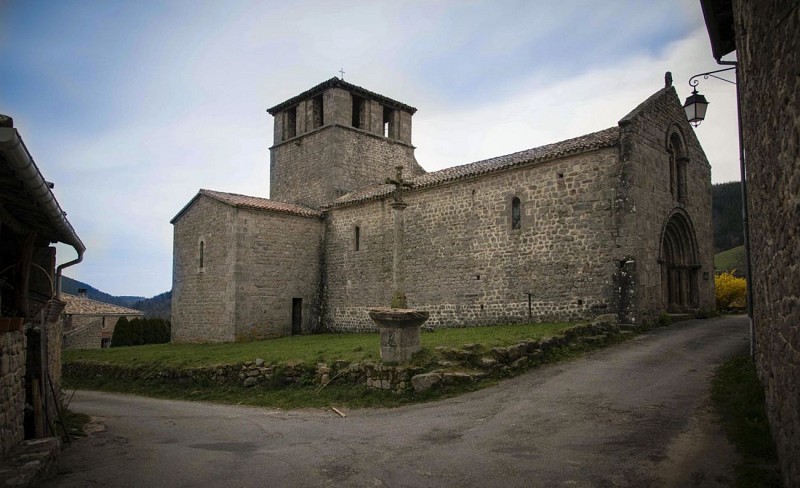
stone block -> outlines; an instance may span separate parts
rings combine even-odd
[[[496,359],[487,357],[484,357],[480,359],[480,366],[485,369],[491,369],[495,367],[498,363]]]
[[[420,393],[429,390],[442,381],[442,375],[438,373],[425,373],[413,376],[411,380],[412,386],[415,392]]]
[[[469,373],[461,372],[447,372],[442,374],[442,380],[444,384],[457,384],[468,383],[472,381],[472,377]]]

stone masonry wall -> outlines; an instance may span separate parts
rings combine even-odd
[[[116,325],[120,317],[118,316],[72,316],[66,322],[64,334],[64,347],[67,349],[94,349],[101,348],[103,333],[108,337],[112,336]],[[140,316],[131,315],[126,318],[131,320]]]
[[[236,218],[235,209],[202,195],[174,224],[172,319],[172,342],[219,342],[235,340],[235,285],[233,274],[237,266],[235,231]],[[204,243],[204,268],[200,267],[200,240]]]
[[[791,0],[766,0],[755,2],[735,0],[734,7],[740,98],[743,117],[742,127],[747,163],[752,269],[753,303],[757,368],[766,390],[767,411],[778,451],[785,487],[800,487],[800,162],[800,42],[800,4]]]
[[[333,125],[323,127],[300,137],[279,144],[271,148],[270,177],[270,199],[317,208],[348,192],[367,185],[383,182],[387,176],[393,175],[395,165],[403,165],[408,174],[419,174],[423,172],[414,159],[414,149],[411,145],[348,126]]]
[[[78,318],[78,317],[67,317],[65,321],[64,342],[65,349],[93,349],[100,348],[101,344],[101,332],[103,325],[102,317],[95,316]]]
[[[668,88],[647,102],[648,106],[631,119],[621,121],[621,136],[624,162],[618,191],[619,229],[618,244],[625,254],[635,261],[635,281],[634,314],[642,319],[653,319],[667,308],[661,281],[662,268],[660,263],[663,229],[672,212],[684,211],[691,219],[698,247],[698,260],[701,265],[698,275],[699,308],[711,309],[715,308],[714,287],[713,244],[711,218],[711,169],[692,127],[688,123],[674,88]],[[678,133],[686,148],[686,199],[680,203],[670,190],[670,156],[667,150],[669,134]]]
[[[25,387],[24,383],[26,358],[26,338],[23,332],[0,333],[0,458],[4,457],[15,445],[24,439],[24,430],[23,423],[24,419]]]
[[[576,320],[610,312],[614,298],[613,274],[620,256],[614,247],[612,208],[619,149],[609,148],[441,186],[407,193],[405,256],[406,289],[410,306],[431,312],[426,327],[485,325],[528,320],[528,292],[531,296],[532,321]],[[326,233],[325,327],[342,332],[375,329],[366,312],[368,308],[388,305],[392,291],[393,219],[388,201],[383,200],[330,209]],[[522,214],[521,230],[511,229],[511,201],[515,196],[521,200]],[[359,250],[355,250],[355,227],[359,228]]]
[[[320,266],[323,225],[321,219],[314,217],[305,217],[276,213],[258,212],[240,209],[238,213],[236,231],[237,253],[239,258],[234,277],[236,284],[236,339],[240,340],[292,335],[293,299],[302,299],[302,333],[314,331],[319,323],[319,304]]]

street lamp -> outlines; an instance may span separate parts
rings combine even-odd
[[[691,95],[686,100],[684,107],[688,120],[695,128],[704,120],[707,108],[709,104],[704,96],[698,93],[695,87]]]
[[[737,63],[718,60],[718,64],[731,65],[733,67],[694,75],[689,79],[689,83],[693,88],[693,92],[686,100],[684,106],[689,122],[696,128],[704,118],[708,103],[704,97],[695,90],[700,81],[696,79],[701,76],[705,79],[712,77],[736,85],[738,137],[741,184],[743,239],[745,258],[745,272],[747,303],[747,312],[750,324],[750,356],[755,358],[755,329],[753,317],[753,283],[751,273],[751,264],[749,230],[749,214],[747,196],[747,175],[742,128],[741,100],[738,83],[740,74],[735,70],[736,82],[714,75],[718,73],[737,69]]]
[[[699,93],[696,88],[700,81],[696,79],[701,76],[705,79],[711,77],[733,84],[737,83],[714,75],[717,73],[733,70],[736,68],[734,67],[698,74],[693,76],[689,79],[689,83],[693,88],[693,92],[686,100],[683,106],[689,122],[696,128],[704,120],[707,108],[709,103],[703,95]]]

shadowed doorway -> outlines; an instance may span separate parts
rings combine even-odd
[[[660,257],[659,261],[661,267],[662,303],[664,309],[672,313],[685,312],[697,308],[699,303],[698,288],[698,277],[700,266],[698,260],[697,243],[692,224],[685,212],[679,210],[673,213],[668,220],[662,233]]]

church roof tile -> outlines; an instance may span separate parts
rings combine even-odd
[[[306,217],[321,217],[322,213],[314,209],[299,205],[263,198],[204,189],[200,189],[198,193],[171,219],[170,223],[175,224],[179,219],[202,195],[230,206],[237,208],[243,208],[260,211],[265,211],[281,213]]]
[[[201,189],[198,195],[204,195],[234,207],[276,212],[309,217],[322,217],[319,211],[299,205],[282,202],[258,197]]]
[[[310,89],[279,104],[266,110],[273,115],[302,101],[317,95],[330,88],[342,88],[367,98],[375,100],[387,106],[414,114],[417,110],[416,108],[371,91],[361,87],[347,82],[337,77],[334,77],[315,86]]]
[[[119,306],[82,297],[61,292],[60,299],[66,303],[63,313],[69,315],[135,315],[139,316],[144,315],[142,311]]]
[[[536,163],[573,154],[616,145],[619,140],[619,128],[615,126],[607,129],[563,141],[518,152],[423,174],[409,179],[413,189],[423,188],[503,170],[514,167]],[[377,199],[390,194],[394,189],[393,185],[381,184],[366,187],[356,190],[340,197],[325,208],[342,206],[368,200]]]

